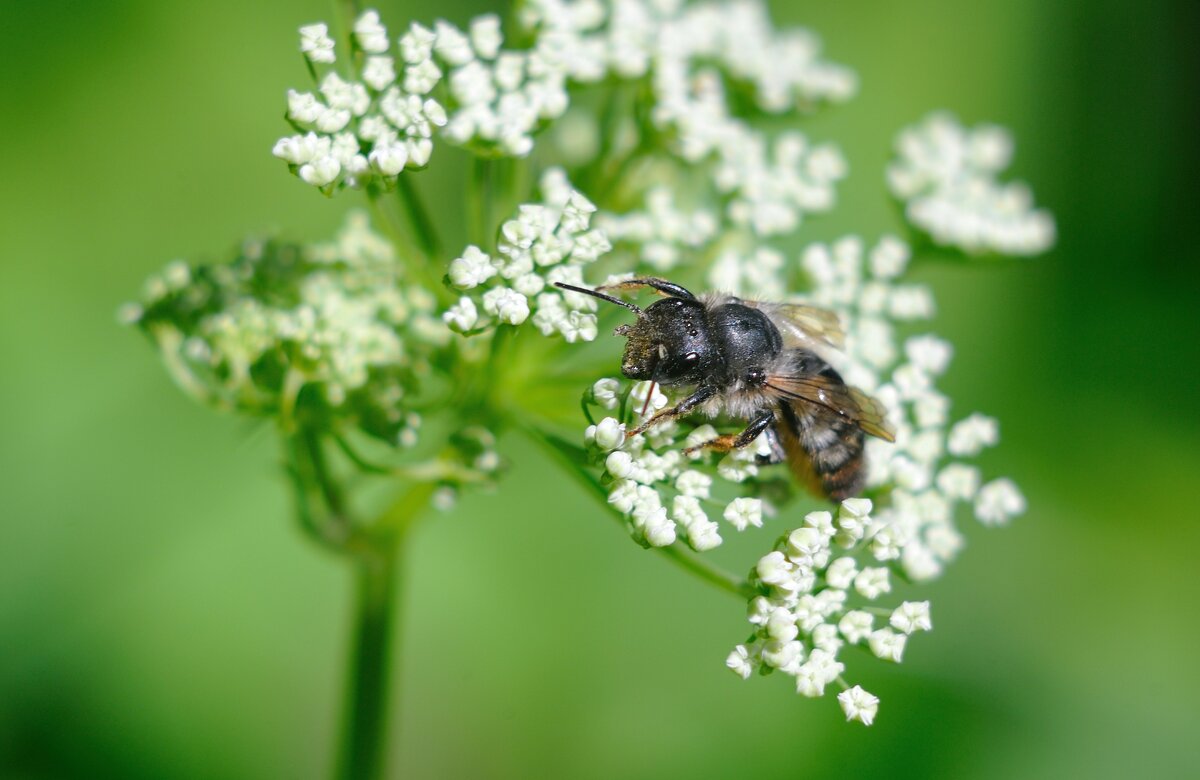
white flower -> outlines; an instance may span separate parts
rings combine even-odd
[[[814,528],[808,527],[802,527],[792,531],[787,538],[787,556],[793,561],[803,566],[814,568],[821,568],[823,563],[828,560],[828,540],[821,532]]]
[[[825,577],[830,586],[835,588],[844,589],[851,587],[858,572],[856,560],[850,556],[845,556],[837,559],[830,563],[826,570]]]
[[[570,311],[565,319],[559,323],[559,329],[568,343],[574,343],[578,341],[593,341],[598,334],[598,328],[596,315],[577,311]]]
[[[831,512],[821,510],[808,513],[804,519],[805,526],[814,529],[823,537],[827,540],[835,536],[836,530],[833,524]]]
[[[790,580],[796,568],[795,564],[791,563],[781,551],[774,551],[760,559],[756,567],[756,572],[759,578],[764,584],[782,586]]]
[[[484,311],[496,317],[502,322],[513,325],[517,325],[524,321],[529,315],[530,311],[527,299],[523,295],[503,286],[486,291],[483,296],[483,307]]]
[[[616,451],[609,454],[605,462],[605,467],[608,473],[617,479],[624,479],[633,473],[634,468],[632,455],[628,452],[622,451]]]
[[[367,10],[362,13],[354,23],[354,36],[360,48],[367,52],[378,54],[386,52],[389,46],[388,35],[385,27],[381,24],[378,12],[374,10]]]
[[[773,668],[785,669],[799,662],[803,655],[803,645],[800,641],[776,639],[769,641],[763,646],[762,655],[762,662]]]
[[[896,633],[887,627],[872,632],[869,637],[868,644],[873,654],[881,659],[900,663],[907,639],[906,635]]]
[[[476,306],[470,298],[463,297],[443,314],[443,319],[452,329],[462,332],[471,330],[476,324],[478,317]]]
[[[333,63],[335,59],[335,42],[328,34],[327,24],[322,23],[303,26],[299,29],[301,39],[300,48],[302,53],[313,63]]]
[[[953,454],[961,457],[976,455],[986,447],[993,446],[999,441],[998,422],[993,418],[981,414],[975,413],[957,423],[951,428],[947,442],[947,449]]]
[[[288,117],[298,123],[303,124],[310,124],[316,121],[326,107],[317,100],[316,96],[311,93],[288,90]]]
[[[612,417],[606,417],[596,425],[594,437],[596,446],[603,450],[614,450],[621,446],[625,439],[625,425]]]
[[[867,517],[872,511],[873,505],[871,499],[859,498],[851,498],[841,502],[839,510],[839,520],[844,517],[853,517],[860,518]]]
[[[871,274],[877,278],[890,279],[897,277],[905,270],[911,255],[908,245],[893,235],[885,235],[871,251],[870,256]]]
[[[753,498],[739,497],[730,502],[724,512],[724,518],[739,531],[743,531],[749,526],[762,527],[762,503],[760,499]]]
[[[872,615],[864,611],[854,610],[846,613],[838,623],[838,628],[841,633],[850,643],[855,644],[859,643],[871,633],[874,619]]]
[[[616,379],[606,378],[597,381],[593,386],[592,391],[592,395],[595,401],[604,408],[609,410],[616,409],[619,404],[620,383]]]
[[[807,662],[800,667],[796,676],[797,692],[803,695],[811,697],[823,696],[826,685],[834,681],[844,670],[844,664],[838,662],[834,656],[827,651],[818,648],[812,651]]]
[[[407,145],[394,138],[384,138],[377,142],[367,158],[373,167],[385,176],[394,176],[403,171],[408,161],[408,154]]]
[[[868,726],[872,725],[878,711],[879,699],[866,691],[856,684],[851,688],[842,692],[838,696],[838,701],[847,717],[847,721],[857,720]]]
[[[721,545],[723,541],[720,535],[717,523],[706,520],[698,520],[687,526],[688,544],[698,552],[703,552]]]
[[[936,484],[938,488],[947,498],[965,501],[973,499],[978,491],[980,482],[980,473],[977,468],[960,463],[950,463],[939,472],[936,478]]]
[[[463,66],[475,58],[469,40],[458,28],[446,21],[440,20],[435,25],[436,36],[433,48],[437,55],[452,66]]]
[[[701,498],[708,498],[710,494],[710,489],[713,481],[711,476],[695,470],[688,470],[681,473],[675,481],[675,486],[682,496]]]
[[[884,593],[890,592],[891,588],[889,580],[889,573],[887,569],[882,567],[864,567],[854,580],[854,588],[867,599],[874,600]]]
[[[403,85],[406,92],[416,95],[428,94],[437,84],[443,75],[441,70],[431,58],[406,67]],[[438,124],[446,124],[444,120]]]
[[[299,172],[300,178],[307,183],[315,186],[322,187],[329,184],[335,180],[341,171],[341,164],[333,157],[328,155],[314,160],[300,167]]]
[[[738,644],[728,656],[726,660],[726,666],[732,671],[744,680],[749,678],[753,672],[755,667],[749,653],[748,648],[744,645]]]
[[[1006,477],[992,481],[980,488],[975,500],[975,515],[985,525],[997,525],[1005,523],[1011,518],[1024,513],[1026,506],[1025,498],[1014,483]]]
[[[496,274],[496,270],[492,264],[491,258],[475,245],[469,245],[460,257],[451,262],[448,274],[451,284],[460,289],[467,289],[475,287],[485,282]]]
[[[647,543],[655,547],[664,547],[672,544],[677,540],[676,525],[667,517],[666,509],[660,507],[644,519],[643,530]]]
[[[470,25],[470,38],[475,51],[480,57],[490,60],[495,58],[503,41],[500,28],[500,18],[494,14],[486,14],[473,19]]]
[[[301,165],[329,152],[330,140],[311,132],[303,136],[297,135],[279,139],[273,148],[272,153],[276,156],[294,165]]]
[[[912,364],[925,371],[936,376],[945,372],[953,353],[952,346],[944,340],[930,334],[909,338],[905,343],[905,352]]]
[[[906,634],[911,634],[917,631],[928,631],[932,629],[929,601],[915,602],[906,601],[893,611],[889,621],[892,627]]]
[[[401,52],[405,62],[411,65],[420,63],[429,60],[433,52],[433,47],[437,37],[433,31],[415,22],[410,25],[408,30],[400,39]]]
[[[388,56],[369,56],[363,69],[362,74],[363,81],[374,90],[378,92],[382,91],[396,80],[396,74],[392,57]]]

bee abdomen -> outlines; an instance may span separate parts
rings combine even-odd
[[[863,451],[864,447],[864,434],[856,426],[845,426],[845,430],[840,430],[832,442],[822,447],[815,447],[808,453],[812,463],[812,468],[824,491],[832,500],[839,501],[855,496],[861,491],[865,478]]]
[[[835,502],[858,495],[865,483],[864,434],[858,427],[835,417],[817,408],[802,409],[790,404],[782,404],[781,410],[784,426],[790,435],[781,437],[793,472],[806,483]]]

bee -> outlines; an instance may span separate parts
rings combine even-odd
[[[655,413],[626,435],[635,436],[658,424],[701,410],[712,418],[721,413],[749,421],[741,433],[724,435],[685,450],[685,454],[702,449],[724,452],[746,447],[765,433],[771,450],[766,463],[786,462],[798,480],[816,494],[838,501],[858,495],[865,481],[864,436],[869,435],[895,441],[881,403],[845,383],[839,373],[816,352],[817,347],[841,348],[845,336],[835,313],[808,305],[746,300],[718,292],[698,296],[679,285],[661,278],[636,278],[592,290],[559,283],[560,288],[588,295],[630,309],[638,316],[634,324],[617,326],[615,335],[627,337],[620,371],[629,379],[651,381],[665,387],[695,387],[694,391],[675,405]],[[665,297],[644,309],[604,292],[608,290],[631,290],[647,286]]]

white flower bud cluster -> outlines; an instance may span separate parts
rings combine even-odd
[[[848,688],[841,678],[846,666],[838,657],[845,645],[864,645],[881,660],[900,662],[910,634],[932,629],[929,602],[904,602],[891,610],[870,604],[891,591],[890,569],[862,559],[860,553],[869,548],[871,535],[876,526],[871,500],[861,498],[844,500],[836,512],[814,511],[805,516],[803,525],[787,534],[755,567],[754,580],[763,594],[751,599],[747,619],[756,628],[752,641],[736,646],[726,659],[727,667],[746,679],[756,670],[779,671],[794,678],[797,692],[808,697],[823,696],[827,687],[835,683],[844,689],[838,698],[848,718],[870,725],[878,708],[878,699],[858,687]],[[875,627],[876,616],[886,616],[887,625]]]
[[[711,211],[702,207],[687,213],[675,205],[675,192],[668,186],[656,186],[646,193],[644,209],[619,215],[605,211],[598,215],[597,223],[615,245],[629,244],[637,249],[637,261],[647,265],[661,273],[676,267],[687,252],[693,252],[706,246],[716,237],[719,225],[717,216]]]
[[[714,439],[718,432],[710,425],[686,421],[661,424],[644,433],[627,439],[624,432],[642,420],[641,409],[649,416],[666,407],[669,399],[649,382],[630,382],[608,378],[597,381],[585,398],[589,403],[607,410],[621,409],[626,423],[611,415],[588,427],[583,438],[609,485],[609,503],[629,520],[631,533],[636,541],[647,546],[666,546],[679,539],[700,553],[722,544],[720,525],[714,518],[722,519],[736,532],[763,527],[764,519],[775,511],[760,497],[744,495],[758,473],[757,458],[768,453],[765,438],[746,448],[721,455],[703,452],[684,457],[682,449]]]
[[[874,514],[876,525],[866,536],[872,558],[900,566],[908,578],[919,581],[937,577],[964,544],[954,522],[957,504],[974,502],[976,518],[987,524],[1000,524],[1024,511],[1024,499],[1011,480],[999,479],[982,489],[979,468],[951,458],[971,458],[1000,440],[997,420],[977,413],[950,425],[950,399],[936,388],[936,380],[949,367],[952,345],[931,334],[910,336],[900,344],[898,332],[911,323],[932,318],[936,306],[929,287],[904,283],[902,278],[911,250],[896,237],[886,236],[868,251],[857,237],[844,238],[830,245],[818,244],[806,248],[801,264],[812,282],[811,301],[837,312],[847,335],[844,352],[828,355],[848,382],[868,392],[885,405],[897,434],[895,444],[872,438],[867,439],[868,486],[891,488],[889,505]]]
[[[793,677],[800,694],[819,697],[834,682],[842,689],[839,700],[848,718],[870,724],[877,712],[878,698],[844,683],[840,652],[845,644],[861,644],[880,659],[899,663],[911,633],[931,629],[928,601],[906,602],[886,609],[873,604],[891,592],[894,573],[916,582],[938,576],[964,543],[954,521],[957,506],[971,503],[980,522],[999,525],[1024,510],[1024,498],[1006,478],[981,486],[980,469],[962,461],[999,442],[998,427],[994,419],[976,413],[951,425],[948,399],[935,385],[952,358],[952,345],[932,334],[901,335],[915,323],[933,318],[936,305],[930,288],[904,281],[911,250],[901,240],[887,235],[870,249],[857,236],[807,247],[798,264],[813,284],[808,300],[838,314],[846,335],[844,352],[825,351],[847,381],[882,401],[897,435],[895,444],[868,438],[868,485],[879,497],[879,505],[863,497],[842,501],[836,512],[814,511],[758,562],[752,581],[761,588],[749,609],[756,636],[730,653],[726,664],[743,678],[758,670],[778,670]],[[682,540],[700,552],[720,541],[707,507],[738,531],[760,526],[774,510],[760,498],[765,479],[792,479],[785,466],[762,466],[756,455],[769,453],[769,447],[731,452],[713,463],[706,454],[685,458],[681,449],[715,438],[717,430],[686,417],[625,441],[624,428],[640,419],[627,413],[645,407],[648,414],[668,403],[657,393],[646,402],[649,383],[639,383],[627,394],[619,380],[601,379],[586,398],[611,413],[586,435],[611,485],[609,503],[628,518],[635,540],[652,547]],[[762,248],[750,261],[718,259],[710,281],[726,290],[775,293],[795,285],[782,254]]]
[[[845,101],[858,87],[852,70],[819,59],[819,40],[808,30],[774,31],[764,3],[753,0],[687,5],[680,2],[532,0],[523,10],[523,22],[557,47],[570,79],[589,83],[611,74],[623,79],[649,78],[654,95],[650,118],[663,135],[674,138],[674,152],[691,164],[715,158],[711,183],[726,205],[725,218],[764,237],[795,230],[804,212],[827,211],[834,203],[834,184],[846,175],[846,163],[833,145],[810,145],[801,133],[786,132],[773,142],[730,108],[726,93],[726,81],[748,86],[758,110],[776,114],[808,108],[820,101]],[[657,239],[650,244],[648,260],[661,270],[675,260]]]
[[[1049,249],[1055,241],[1055,222],[1049,211],[1034,208],[1031,190],[1022,182],[1000,184],[995,178],[1010,164],[1014,144],[1007,130],[990,124],[967,129],[948,113],[934,113],[918,124],[900,131],[896,144],[897,156],[886,172],[891,193],[906,204],[906,218],[940,245],[955,246],[969,253],[991,252],[1008,255],[1034,255]]]
[[[538,35],[531,50],[501,50],[502,38],[499,17],[491,14],[475,18],[465,32],[442,20],[435,25],[434,52],[448,70],[451,115],[443,136],[452,143],[467,146],[484,155],[524,157],[533,150],[533,134],[545,124],[563,115],[570,105],[566,89],[568,71],[556,44],[549,36]]]
[[[272,153],[287,162],[291,170],[304,181],[329,194],[344,186],[360,188],[377,181],[389,187],[403,170],[425,168],[432,154],[434,129],[446,126],[448,117],[441,103],[428,96],[442,76],[423,37],[410,31],[400,42],[402,64],[390,53],[391,41],[375,10],[362,12],[353,27],[354,46],[362,52],[353,78],[348,81],[332,69],[325,72],[315,93],[289,90],[287,119],[300,133],[280,138]],[[324,23],[301,27],[301,50],[312,64],[328,65],[336,60],[334,44]]]
[[[353,211],[335,241],[303,248],[274,242],[248,241],[235,263],[190,269],[178,261],[147,284],[148,298],[139,306],[136,322],[156,340],[169,368],[184,389],[207,402],[252,413],[274,413],[294,407],[303,389],[312,386],[331,411],[360,421],[366,431],[397,446],[414,442],[419,419],[404,410],[405,387],[412,372],[421,370],[432,350],[447,342],[450,334],[435,315],[435,301],[423,288],[399,284],[399,265],[389,242],[370,230],[364,214]]]
[[[561,168],[547,169],[541,180],[543,203],[520,205],[517,216],[502,224],[495,257],[472,245],[449,264],[448,281],[453,287],[466,293],[442,315],[445,322],[457,332],[471,333],[500,324],[518,325],[528,319],[545,335],[559,334],[569,342],[591,341],[598,335],[595,298],[553,287],[556,282],[583,286],[582,268],[612,249],[603,231],[590,228],[595,206],[571,186]]]

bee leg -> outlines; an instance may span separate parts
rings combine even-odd
[[[768,410],[763,412],[751,421],[747,428],[737,435],[729,434],[723,435],[703,443],[683,450],[683,455],[690,455],[701,450],[709,450],[721,453],[729,452],[731,450],[744,448],[752,443],[765,431],[771,430],[775,418],[773,411]]]
[[[771,451],[766,455],[758,455],[756,459],[760,465],[771,465],[781,463],[786,461],[787,455],[779,438],[777,430],[774,425],[769,425],[764,432]]]
[[[626,433],[626,439],[637,435],[662,422],[687,414],[715,396],[719,391],[713,386],[701,386],[691,395],[679,402],[676,406],[665,409],[655,414],[636,428]]]
[[[595,289],[600,290],[627,290],[642,286],[648,286],[667,296],[691,300],[695,300],[695,295],[685,288],[672,282],[654,277],[647,277],[627,280],[607,285],[603,285]]]

